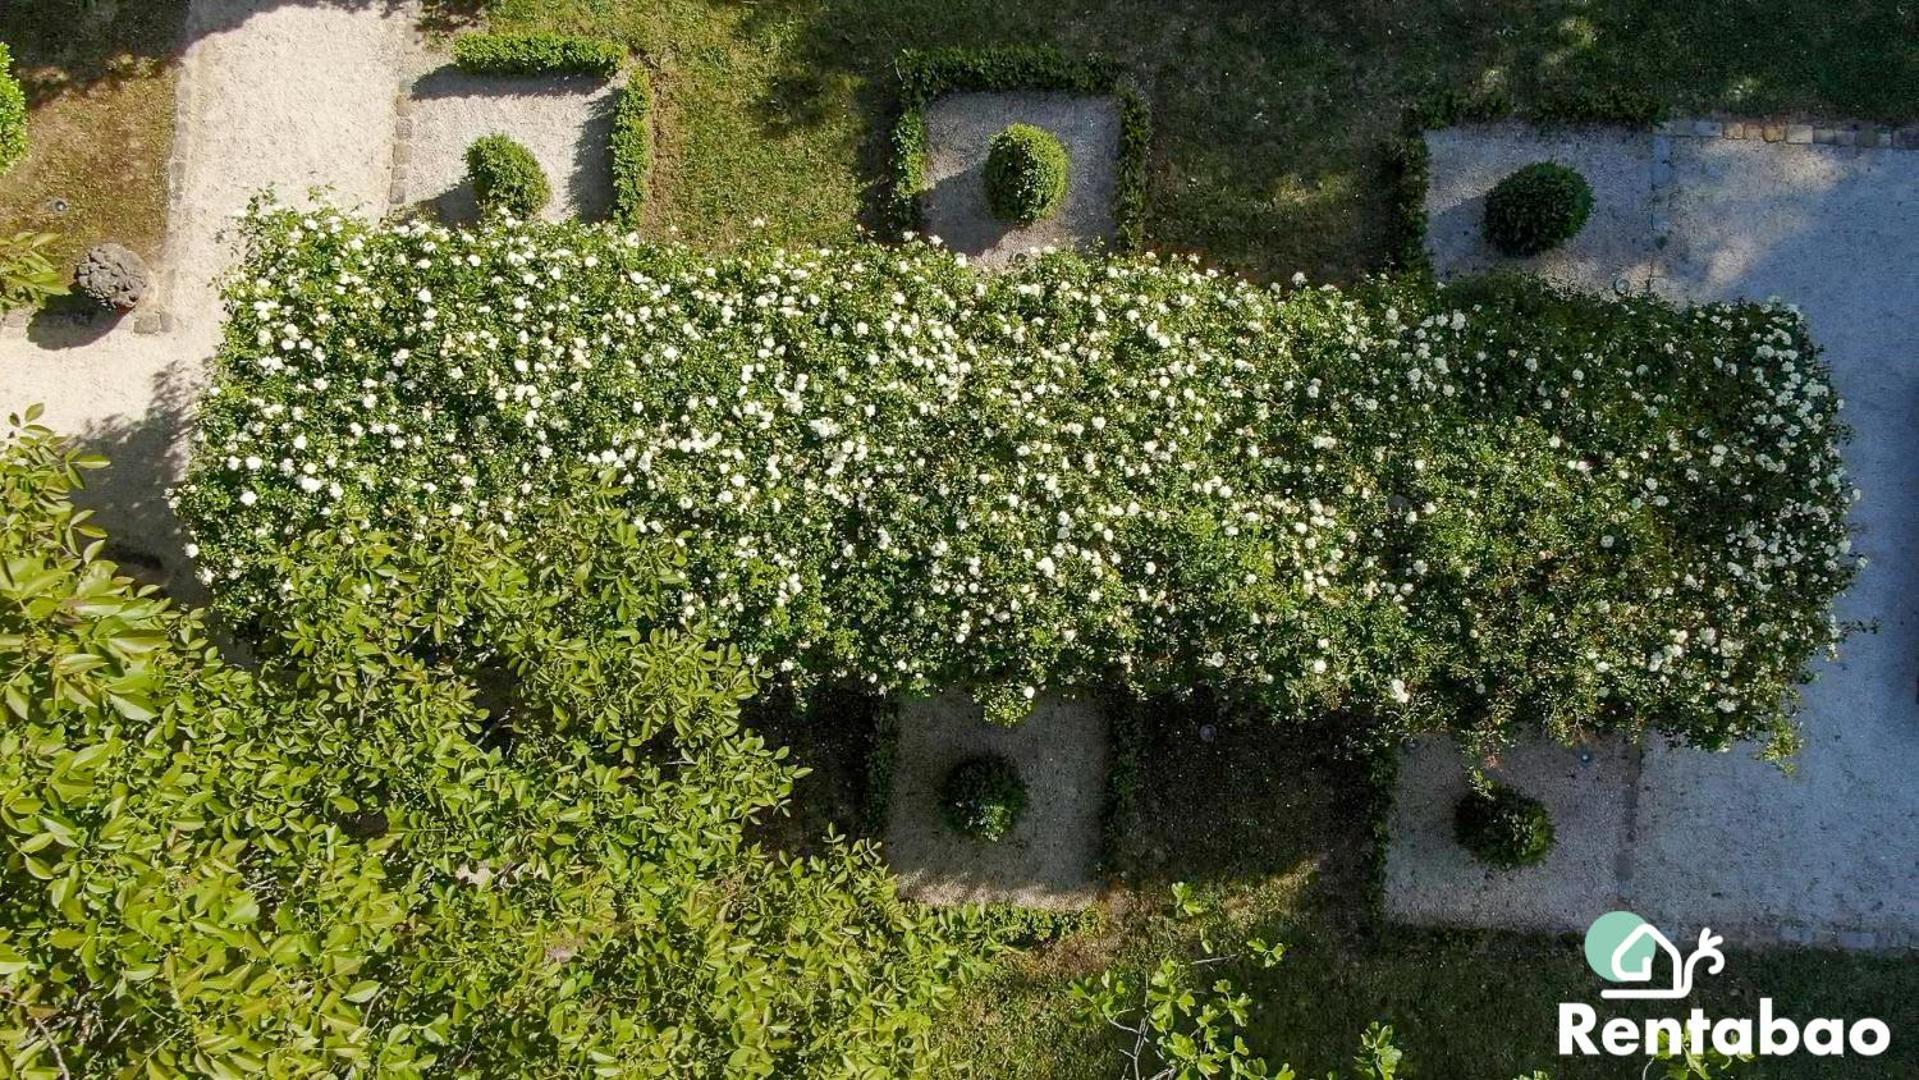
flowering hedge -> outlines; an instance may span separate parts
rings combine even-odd
[[[706,622],[761,665],[912,690],[975,682],[996,718],[1013,719],[1039,687],[1119,678],[1145,689],[1203,681],[1252,696],[1279,714],[1353,709],[1405,729],[1446,728],[1483,735],[1655,727],[1710,745],[1783,728],[1782,703],[1816,651],[1836,640],[1828,603],[1853,575],[1835,399],[1796,314],[1778,306],[1711,306],[1683,312],[1653,300],[1588,300],[1517,282],[1446,291],[1416,280],[1284,292],[1177,263],[1052,258],[993,277],[934,247],[753,250],[715,260],[587,226],[364,226],[339,215],[274,211],[251,217],[228,332],[179,508],[198,536],[203,574],[228,581],[236,613],[274,599],[267,554],[312,526],[415,529],[446,519],[509,535],[566,503],[570,471],[583,463],[607,470],[635,527],[685,546],[691,575],[677,619]]]
[[[1020,927],[992,913],[932,913],[901,901],[871,847],[831,842],[805,861],[772,855],[751,840],[750,823],[779,811],[801,769],[737,721],[737,702],[753,688],[736,655],[692,634],[631,634],[628,619],[648,619],[679,559],[672,546],[635,533],[590,490],[525,542],[436,527],[413,539],[317,534],[276,554],[270,570],[286,585],[254,672],[223,664],[193,615],[117,576],[69,495],[79,469],[95,467],[38,427],[0,441],[0,959],[0,1046],[13,1076],[908,1076],[927,1065],[930,1026],[958,976]]]

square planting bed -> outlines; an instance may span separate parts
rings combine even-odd
[[[1511,927],[1550,931],[1583,930],[1595,917],[1621,905],[1621,863],[1627,852],[1638,763],[1636,751],[1615,739],[1577,750],[1544,740],[1509,748],[1488,771],[1493,778],[1541,801],[1551,811],[1556,844],[1541,863],[1505,871],[1482,862],[1459,844],[1454,835],[1455,806],[1468,789],[1467,760],[1451,739],[1429,736],[1411,745],[1402,756],[1386,866],[1385,907],[1392,918],[1416,923],[1480,927]]]
[[[954,93],[934,101],[926,110],[928,188],[921,195],[926,232],[988,267],[1005,265],[1019,254],[1043,248],[1092,249],[1115,237],[1115,181],[1120,147],[1121,111],[1116,98],[1052,92]],[[984,176],[990,142],[1001,130],[1014,123],[1030,124],[1058,137],[1070,158],[1067,193],[1057,214],[1026,226],[1015,227],[997,219],[988,207]]]
[[[887,860],[900,879],[902,893],[921,902],[949,905],[989,901],[1060,910],[1081,907],[1093,902],[1107,768],[1107,721],[1094,700],[1043,696],[1028,719],[1010,728],[985,722],[979,707],[964,693],[949,692],[938,697],[910,699],[901,704],[884,849]],[[983,753],[999,753],[1014,764],[1026,786],[1027,808],[1010,836],[994,844],[955,833],[943,820],[939,792],[948,771],[963,760]]]
[[[1548,133],[1516,122],[1455,127],[1426,133],[1431,176],[1424,206],[1428,215],[1428,240],[1435,270],[1442,279],[1453,279],[1498,268],[1522,270],[1596,292],[1647,290],[1654,278],[1656,253],[1651,224],[1653,209],[1653,138],[1647,132],[1589,128]],[[1591,216],[1579,233],[1558,247],[1532,257],[1514,258],[1501,254],[1485,241],[1482,230],[1487,195],[1501,179],[1535,162],[1555,162],[1583,175],[1594,193]]]
[[[491,134],[504,134],[526,146],[540,163],[554,195],[540,216],[548,220],[605,218],[612,204],[610,145],[616,84],[590,76],[493,77],[472,75],[448,65],[419,76],[410,89],[406,130],[394,201],[400,205],[428,205],[449,223],[477,219],[478,211],[466,173],[465,151],[474,141]]]

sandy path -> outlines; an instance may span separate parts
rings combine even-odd
[[[295,199],[314,186],[329,185],[338,204],[383,212],[392,170],[395,102],[418,18],[411,0],[195,0],[189,14],[182,69],[168,236],[157,303],[172,316],[164,333],[138,334],[130,317],[107,329],[46,318],[0,331],[0,411],[15,411],[35,401],[46,404],[45,423],[81,438],[115,460],[115,468],[94,477],[89,499],[101,508],[101,520],[130,546],[160,558],[179,583],[180,531],[160,496],[184,466],[185,421],[221,332],[218,280],[234,260],[228,228],[256,192],[272,187]]]

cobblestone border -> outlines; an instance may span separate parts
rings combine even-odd
[[[161,270],[153,297],[132,315],[132,326],[136,333],[146,335],[163,334],[173,329],[175,322],[172,306],[176,296],[178,272],[175,264],[176,230],[184,219],[185,185],[195,103],[199,92],[192,64],[181,62],[176,76],[172,144],[167,166],[166,228],[162,243]],[[182,25],[183,39],[194,31],[191,25]],[[193,18],[189,12],[187,23]]]
[[[1654,124],[1654,134],[1662,137],[1740,139],[1800,145],[1830,145],[1863,148],[1919,149],[1919,124],[1893,125],[1842,121],[1818,124],[1769,119],[1678,118]]]

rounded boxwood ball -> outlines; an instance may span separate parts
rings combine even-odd
[[[942,814],[949,827],[962,834],[995,843],[1011,834],[1024,812],[1027,802],[1026,788],[1015,766],[1002,755],[989,754],[969,758],[956,765],[948,772],[940,791]]]
[[[1455,809],[1455,834],[1458,841],[1478,858],[1500,869],[1510,869],[1539,862],[1554,847],[1555,835],[1549,811],[1540,801],[1507,785],[1495,783],[1483,790],[1475,788],[1462,797]]]
[[[503,134],[494,134],[477,139],[468,149],[466,158],[469,178],[482,213],[504,212],[522,220],[532,219],[550,201],[551,193],[547,178],[533,154],[525,146]]]
[[[1017,224],[1029,224],[1055,214],[1064,200],[1068,185],[1069,155],[1058,138],[1046,130],[1028,124],[1013,124],[1001,131],[990,143],[985,170],[986,193],[990,209],[1001,220]]]
[[[1549,162],[1539,162],[1522,168],[1500,181],[1487,197],[1483,231],[1489,243],[1508,256],[1532,256],[1550,249],[1575,236],[1589,219],[1593,203],[1592,190],[1583,176],[1568,167]]]

